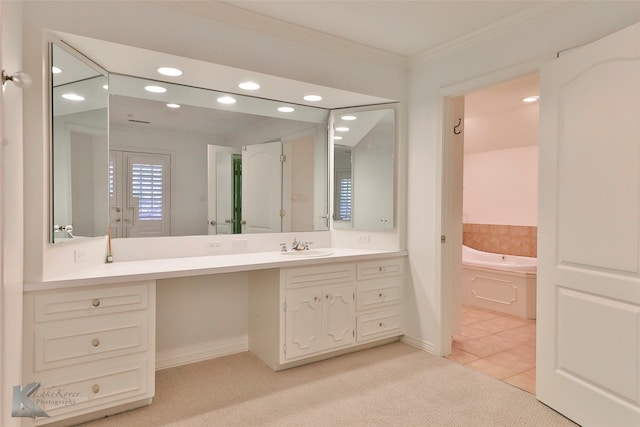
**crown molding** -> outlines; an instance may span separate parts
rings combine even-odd
[[[223,1],[153,1],[153,3],[185,13],[213,20],[263,34],[286,40],[327,51],[358,58],[362,60],[388,66],[407,68],[409,57],[392,53],[348,40],[329,34],[321,32],[246,10]]]
[[[545,2],[513,15],[476,30],[415,55],[411,57],[409,61],[410,65],[415,65],[427,62],[431,60],[449,55],[458,51],[472,47],[481,43],[497,34],[504,32],[514,27],[520,26],[539,17],[557,9],[567,7],[571,2]]]

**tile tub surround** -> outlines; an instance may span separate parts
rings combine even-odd
[[[463,244],[472,248],[484,251],[503,254],[533,257],[537,257],[537,226],[531,226],[499,225],[493,224],[463,224]]]

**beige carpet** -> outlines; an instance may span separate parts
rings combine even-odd
[[[86,424],[91,427],[114,426],[344,426],[492,426],[524,427],[529,426],[576,426],[572,422],[537,401],[533,395],[451,361],[433,356],[402,343],[387,345],[276,373],[272,371],[250,353],[243,353],[157,372],[156,397],[152,405]]]

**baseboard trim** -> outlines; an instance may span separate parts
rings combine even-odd
[[[407,335],[401,336],[401,342],[405,343],[411,346],[422,350],[435,355],[435,347],[432,343],[420,340],[416,338]]]
[[[161,351],[156,354],[156,370],[161,370],[220,357],[242,352],[248,351],[248,336],[222,341],[216,341],[165,351]]]

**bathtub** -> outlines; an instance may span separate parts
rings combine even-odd
[[[524,318],[535,319],[536,315],[536,283],[537,259],[529,257],[499,254],[480,251],[463,245],[462,258],[463,304],[488,309]]]

